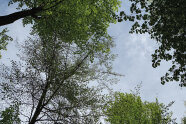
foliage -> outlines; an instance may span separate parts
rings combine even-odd
[[[98,0],[93,1],[87,0],[70,0],[72,1],[64,0],[62,1],[60,0],[56,1],[41,3],[45,6],[42,8],[47,10],[42,12],[42,13],[37,16],[40,16],[44,18],[42,19],[34,19],[33,32],[36,32],[41,36],[49,35],[52,36],[54,31],[59,34],[58,35],[57,37],[61,38],[62,41],[67,42],[74,42],[78,45],[81,46],[85,45],[87,41],[91,38],[96,42],[94,43],[99,42],[100,37],[108,38],[107,29],[109,25],[109,23],[111,23],[115,22],[115,20],[112,15],[117,9],[119,4],[119,0],[106,0],[108,1]],[[24,19],[27,20],[23,23],[26,23],[32,21],[28,19],[28,20]],[[59,1],[60,4],[56,5]],[[54,7],[50,8],[52,7],[50,6],[56,6]]]
[[[182,120],[181,124],[186,124],[186,117],[183,117]]]
[[[112,55],[109,55],[109,53],[103,53],[100,51],[91,51],[92,43],[87,44],[87,49],[82,53],[80,48],[74,44],[66,43],[59,41],[54,35],[53,39],[50,38],[47,42],[43,39],[38,37],[35,39],[29,39],[24,46],[24,51],[25,55],[20,56],[23,62],[19,63],[12,60],[12,69],[5,66],[1,66],[1,70],[4,70],[1,73],[2,80],[1,84],[1,88],[4,92],[4,98],[9,99],[14,102],[20,102],[20,107],[21,115],[25,116],[29,122],[29,124],[34,124],[35,122],[52,123],[82,123],[86,124],[96,123],[102,114],[101,108],[103,107],[106,101],[106,97],[103,95],[101,95],[101,91],[106,88],[108,83],[113,81],[110,75],[112,75],[110,63],[112,60]],[[112,47],[112,41],[105,41],[103,46],[108,46],[104,49]],[[94,60],[93,60],[88,56],[94,52]],[[94,82],[94,86],[90,86],[90,82]],[[28,110],[25,114],[25,107]],[[95,61],[93,63],[90,61]],[[98,86],[97,88],[96,83]]]
[[[116,92],[114,95],[114,100],[111,101],[105,108],[105,113],[107,117],[107,119],[106,120],[112,124],[125,124],[123,123],[130,124],[167,124],[174,121],[171,117],[172,113],[171,113],[167,111],[168,109],[173,103],[171,103],[167,106],[166,106],[163,104],[158,102],[157,98],[156,101],[157,102],[142,102],[141,97],[133,94],[124,93]]]
[[[0,119],[0,124],[20,124],[21,122],[19,116],[19,107],[16,103],[16,105],[12,105],[4,110],[4,111],[1,112],[1,117],[0,115],[1,121]]]
[[[11,23],[18,19],[23,18],[23,24],[33,24],[32,31],[32,35],[38,35],[35,40],[29,39],[24,47],[26,55],[20,56],[22,60],[19,64],[19,62],[12,61],[12,67],[10,68],[3,65],[1,67],[1,87],[4,99],[8,99],[13,102],[19,102],[21,115],[25,117],[29,124],[34,124],[35,122],[52,123],[96,123],[102,113],[101,109],[107,99],[100,93],[106,87],[108,87],[106,83],[114,81],[108,76],[117,74],[111,72],[110,62],[114,56],[109,55],[112,45],[112,38],[108,35],[107,30],[110,23],[114,23],[113,13],[115,13],[120,3],[119,0],[97,0],[93,1],[85,0],[73,0],[69,1],[65,0],[33,0],[10,0],[9,5],[17,2],[18,7],[21,11],[13,13],[9,15],[0,17],[0,22],[4,22],[2,20],[10,16],[14,18],[8,22]],[[90,82],[97,82],[98,87],[89,87]],[[24,112],[25,108],[30,111]]]
[[[33,24],[32,30],[32,34],[37,34],[41,37],[47,39],[52,37],[55,32],[57,38],[63,42],[74,43],[84,49],[87,43],[91,39],[98,47],[100,39],[104,39],[108,40],[111,39],[107,32],[107,28],[108,28],[110,23],[115,23],[116,21],[113,15],[117,11],[120,4],[120,0],[96,0],[92,1],[88,0],[46,0],[10,0],[9,5],[17,3],[18,7],[16,8],[22,11],[15,13],[18,17],[23,17],[23,25],[29,24]],[[9,16],[15,16],[10,14]],[[7,18],[10,19],[12,18]]]
[[[2,49],[3,50],[6,50],[6,47],[8,43],[7,41],[12,41],[13,39],[9,36],[5,34],[8,32],[7,28],[6,28],[1,31],[3,32],[0,32],[0,53]],[[0,59],[1,57],[1,52],[0,54]]]
[[[186,41],[186,31],[185,33],[186,25],[186,14],[185,16],[186,10],[186,1],[184,0],[174,1],[176,0],[163,0],[165,1],[159,0],[128,0],[131,1],[131,5],[130,10],[133,15],[129,16],[124,13],[125,12],[120,12],[120,16],[117,16],[119,22],[120,21],[129,19],[129,21],[134,21],[134,25],[132,26],[130,34],[131,33],[139,33],[141,34],[146,33],[150,34],[151,38],[156,40],[159,44],[159,48],[155,50],[155,52],[152,56],[152,66],[155,68],[159,66],[161,61],[164,60],[168,61],[172,61],[172,66],[165,75],[161,79],[161,83],[165,85],[165,82],[174,81],[180,81],[180,86],[186,86],[186,67],[185,69],[186,62],[185,57],[186,59]]]
[[[186,63],[185,58],[186,58],[185,49],[186,45],[185,28],[186,17],[185,16],[186,10],[185,4],[186,6],[185,0],[174,1],[174,0],[128,0],[132,2],[130,10],[133,15],[128,16],[124,11],[121,11],[119,16],[115,13],[120,5],[120,0],[96,0],[92,1],[88,0],[73,0],[69,1],[65,0],[22,0],[10,0],[9,5],[13,4],[18,3],[18,8],[21,12],[28,11],[28,14],[23,16],[23,24],[33,24],[32,31],[33,34],[37,34],[43,38],[47,37],[48,38],[52,37],[53,35],[57,33],[57,37],[63,42],[74,43],[84,49],[87,43],[90,38],[96,46],[100,46],[100,39],[105,39],[109,41],[110,37],[107,32],[107,29],[110,23],[115,23],[117,18],[118,22],[120,22],[124,20],[135,21],[135,22],[131,29],[131,33],[149,33],[152,39],[158,40],[159,47],[152,56],[152,65],[154,68],[159,67],[161,60],[172,61],[172,67],[168,71],[161,79],[161,83],[165,85],[165,82],[174,81],[180,81],[180,86],[185,86],[186,69],[185,68]],[[27,7],[24,10],[23,7]],[[97,50],[97,47],[93,47]]]

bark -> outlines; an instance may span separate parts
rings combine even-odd
[[[36,7],[38,8],[34,8],[27,10],[25,10],[13,13],[8,15],[2,16],[0,16],[0,26],[1,26],[13,23],[15,21],[28,16],[32,16],[32,17],[36,16],[36,14],[42,11],[42,8],[40,7]]]
[[[47,91],[49,87],[50,83],[47,83],[44,90],[43,91],[43,92],[39,100],[39,102],[36,108],[36,111],[35,111],[33,116],[30,122],[28,123],[31,124],[36,124],[34,123],[38,120],[37,119],[41,112],[44,106],[43,107],[44,100],[46,96]]]

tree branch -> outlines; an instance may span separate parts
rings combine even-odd
[[[78,64],[74,67],[75,68],[71,70],[73,71],[69,71],[71,72],[67,75],[65,75],[62,81],[63,82],[70,77],[75,74],[75,73],[80,67],[83,63],[88,57],[90,53],[90,51]],[[53,93],[49,98],[43,105],[44,106],[48,104],[48,103],[54,96],[61,87],[60,85]]]
[[[35,17],[37,13],[41,12],[42,11],[43,11],[42,7],[36,7],[38,8],[34,8],[27,10],[25,10],[13,13],[8,15],[2,16],[0,16],[0,26],[1,26],[13,23],[14,22],[19,19],[29,16]]]

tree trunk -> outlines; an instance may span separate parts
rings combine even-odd
[[[31,124],[36,124],[34,123],[38,120],[37,119],[41,112],[44,106],[43,107],[44,100],[46,96],[47,91],[49,87],[50,83],[47,83],[44,90],[43,91],[43,92],[39,100],[37,107],[36,106],[36,111],[35,111],[33,116],[30,122],[28,123]]]
[[[1,26],[5,25],[10,24],[19,19],[29,16],[33,16],[33,17],[38,13],[42,11],[42,8],[40,7],[36,7],[38,8],[34,8],[27,10],[25,10],[13,13],[8,15],[2,16],[0,16],[0,26]]]

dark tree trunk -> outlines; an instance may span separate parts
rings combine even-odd
[[[1,26],[5,25],[10,24],[17,20],[28,16],[32,16],[32,17],[36,16],[36,14],[42,11],[42,8],[40,7],[36,7],[38,8],[34,8],[27,10],[25,10],[13,13],[8,15],[2,16],[0,16],[0,26]]]
[[[43,92],[39,100],[38,104],[36,108],[36,111],[35,111],[33,116],[30,122],[28,123],[31,124],[36,124],[34,123],[38,120],[37,119],[41,112],[44,106],[44,102],[46,95],[48,89],[50,84],[48,83],[47,83],[44,90],[43,91]]]

